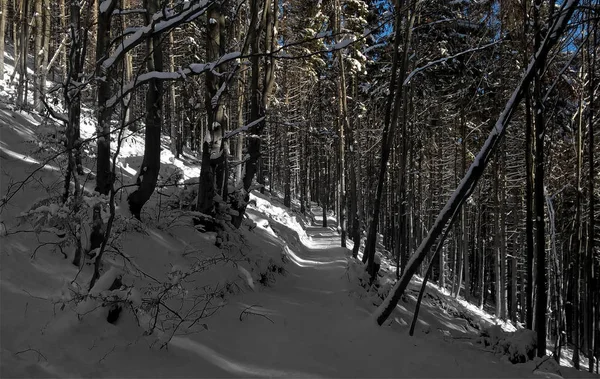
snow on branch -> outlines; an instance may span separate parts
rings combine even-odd
[[[140,28],[124,40],[107,59],[102,62],[102,68],[105,70],[110,68],[118,62],[131,50],[147,39],[157,34],[166,32],[184,23],[192,21],[205,13],[208,8],[215,1],[203,0],[196,0],[198,1],[184,3],[183,8],[180,12],[175,13],[172,9],[163,9],[155,13],[152,17],[152,21],[150,24]],[[112,1],[110,0],[105,0],[102,4]]]
[[[104,0],[100,3],[99,8],[99,12],[102,14],[106,13],[109,9],[111,9],[114,2],[116,2],[116,0]]]
[[[405,86],[410,83],[410,82],[415,75],[433,66],[453,59],[463,55],[472,53],[477,51],[482,50],[500,43],[504,40],[497,40],[490,43],[470,49],[463,51],[451,56],[445,57],[432,61],[431,61],[424,65],[415,69],[407,75],[406,79],[404,80],[403,85]]]
[[[265,117],[263,116],[253,121],[248,124],[231,131],[227,132],[223,137],[223,139],[227,139],[232,137],[242,132],[248,131],[249,129],[258,124],[264,121]]]
[[[136,88],[150,81],[155,79],[163,81],[168,81],[183,80],[189,75],[198,75],[213,70],[220,65],[233,61],[239,58],[242,53],[236,52],[232,52],[224,55],[215,61],[208,63],[193,63],[175,72],[168,72],[152,71],[140,75],[130,82],[123,85],[117,93],[107,101],[106,106],[108,108],[115,106],[119,101],[129,94]]]

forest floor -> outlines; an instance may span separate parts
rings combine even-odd
[[[116,324],[107,323],[105,306],[82,314],[68,293],[74,281],[84,285],[91,274],[91,266],[86,265],[80,270],[52,246],[56,236],[34,229],[19,217],[38,199],[47,197],[49,188],[61,192],[61,169],[50,164],[42,166],[32,150],[48,150],[38,138],[43,124],[40,115],[17,110],[9,104],[0,104],[0,199],[35,171],[34,180],[26,182],[2,209],[0,216],[0,377],[400,377],[588,377],[587,373],[565,367],[543,370],[533,361],[515,365],[481,345],[478,328],[494,322],[493,317],[458,306],[455,300],[433,286],[428,287],[415,336],[408,337],[408,329],[420,280],[414,279],[405,299],[382,327],[376,326],[369,317],[380,299],[359,286],[352,274],[352,260],[349,249],[339,247],[340,239],[333,217],[324,228],[320,216],[306,217],[284,207],[277,198],[253,193],[253,202],[248,211],[249,222],[239,231],[238,249],[242,244],[246,260],[232,265],[218,265],[200,275],[199,283],[234,283],[239,290],[227,292],[214,315],[203,320],[203,329],[174,334],[166,348],[160,348],[155,335],[147,335],[131,313],[123,312]],[[215,233],[201,233],[189,226],[179,225],[166,228],[161,223],[160,202],[154,202],[144,217],[152,221],[124,233],[121,248],[146,272],[165,277],[176,267],[188,265],[191,252],[197,260],[215,254],[228,254],[214,247]],[[132,144],[123,149],[132,153],[122,161],[124,167],[136,167],[144,147]],[[197,162],[177,160],[167,156],[166,161],[183,169],[185,175],[198,172]],[[279,267],[286,271],[261,282],[270,267]],[[126,265],[114,259],[106,263],[126,273]],[[384,281],[392,271],[387,261],[383,266]],[[130,274],[127,279],[132,286],[144,285]],[[323,214],[315,205],[313,214]],[[93,182],[85,185],[93,192]]]

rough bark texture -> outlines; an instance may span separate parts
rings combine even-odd
[[[208,115],[208,122],[207,129],[202,146],[202,160],[197,209],[201,212],[211,215],[215,215],[215,196],[219,195],[222,199],[226,199],[227,184],[226,177],[226,158],[223,146],[223,136],[225,125],[225,118],[224,107],[222,103],[221,96],[217,96],[219,89],[223,83],[223,78],[212,72],[206,72],[206,80],[205,105]],[[213,3],[207,11],[207,27],[208,31],[206,51],[207,55],[207,61],[213,61],[224,54],[224,44],[225,20],[220,3]]]
[[[112,2],[110,8],[105,12],[98,12],[97,24],[96,59],[97,63],[96,70],[96,77],[98,81],[97,92],[97,100],[98,104],[97,117],[97,156],[96,179],[96,186],[95,190],[101,194],[108,195],[112,184],[113,176],[111,172],[110,161],[110,122],[111,110],[106,108],[106,104],[111,95],[111,69],[105,70],[102,67],[102,63],[107,57],[109,53],[111,14],[114,9],[116,2]],[[100,2],[97,2],[97,6],[100,7]]]
[[[128,200],[131,212],[137,219],[141,219],[141,210],[144,205],[150,198],[156,187],[160,166],[162,115],[162,110],[163,92],[161,80],[153,79],[148,84],[146,95],[145,140],[143,161],[139,171],[137,181],[138,187],[134,192],[129,195]],[[159,34],[156,34],[147,40],[147,51],[148,57],[146,62],[148,71],[163,71],[163,53],[161,45],[161,39]],[[159,10],[159,0],[146,0],[144,5],[147,10],[146,15],[146,22],[150,23],[153,14]]]

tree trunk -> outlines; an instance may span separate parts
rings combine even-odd
[[[202,146],[202,159],[197,210],[206,214],[215,215],[216,194],[226,201],[227,184],[226,179],[227,172],[225,168],[226,162],[223,140],[224,125],[225,121],[224,107],[220,96],[216,99],[217,92],[223,83],[223,78],[212,72],[206,72],[206,81],[205,105],[208,115],[208,122],[206,134]],[[213,3],[207,11],[207,27],[208,31],[206,53],[208,62],[214,61],[224,54],[225,41],[223,37],[225,20],[220,3]]]
[[[96,186],[95,190],[101,194],[108,195],[113,181],[113,174],[111,171],[110,158],[110,146],[111,132],[110,127],[111,109],[107,109],[106,104],[111,95],[112,68],[103,69],[102,64],[108,57],[111,37],[110,33],[111,21],[111,14],[114,9],[116,2],[112,2],[110,8],[102,12],[98,9],[96,44],[96,77],[98,81],[97,90],[97,99],[98,103],[97,118],[97,159]],[[97,6],[100,7],[101,2],[97,1]]]
[[[43,107],[41,100],[43,93],[41,81],[42,71],[42,62],[43,54],[42,50],[43,36],[43,21],[42,0],[34,0],[34,13],[32,22],[34,26],[34,63],[33,68],[34,74],[33,79],[33,103],[34,109],[41,111]]]
[[[541,90],[542,85],[541,76],[545,66],[544,64],[540,64],[537,68],[534,78],[535,140],[535,165],[534,188],[536,235],[536,295],[536,320],[537,342],[537,355],[542,358],[546,353],[546,308],[547,304],[546,283],[545,224],[545,217],[544,206],[545,202],[544,193],[544,144],[545,130],[544,109]],[[536,50],[542,45],[541,25],[539,23],[541,0],[535,0],[534,13],[535,46]]]
[[[182,138],[179,121],[179,117],[177,115],[177,109],[175,85],[171,84],[169,87],[169,104],[170,112],[169,121],[170,123],[171,151],[176,158],[179,158],[181,151],[181,138]],[[173,32],[169,33],[169,47],[170,51],[169,64],[169,72],[175,72],[175,46]]]
[[[134,192],[129,195],[128,200],[130,209],[133,215],[139,220],[141,219],[141,210],[144,205],[150,198],[156,187],[160,166],[161,142],[162,120],[163,122],[162,111],[163,92],[161,80],[153,79],[148,82],[146,97],[145,135],[144,156],[142,164],[140,168],[137,180],[138,187]],[[163,56],[160,33],[147,40],[147,58],[146,65],[149,72],[156,71],[161,72],[164,70],[163,63]],[[145,0],[144,5],[146,9],[146,23],[149,24],[152,20],[152,16],[160,10],[160,5],[159,0]]]
[[[533,219],[533,151],[531,101],[529,84],[526,89],[525,102],[525,158],[526,162],[525,203],[526,212],[525,221],[525,238],[526,242],[525,247],[526,252],[525,257],[526,283],[525,294],[526,300],[525,304],[526,322],[526,328],[533,330],[533,256],[534,242]],[[523,42],[524,60],[529,56],[527,35],[529,22],[527,5],[529,1],[523,1],[524,30],[523,35]]]
[[[367,258],[367,270],[372,278],[374,275],[374,263],[378,224],[381,211],[381,204],[388,163],[396,125],[400,109],[404,100],[403,84],[406,74],[406,70],[408,66],[408,54],[412,33],[412,26],[415,19],[415,15],[413,11],[407,10],[408,14],[404,36],[402,58],[399,53],[400,39],[398,38],[402,22],[401,1],[396,2],[396,10],[394,48],[389,93],[386,100],[386,107],[384,117],[384,125],[382,135],[382,140],[381,157],[375,198],[373,204],[373,215],[369,227],[364,254]],[[410,1],[410,5],[414,7],[414,2]],[[398,67],[400,71],[398,76]]]
[[[30,0],[23,0],[21,4],[20,32],[19,37],[19,47],[20,49],[19,54],[20,58],[15,63],[16,67],[18,67],[19,79],[17,89],[17,105],[24,106],[27,102],[27,64],[28,50],[29,30]]]
[[[584,319],[584,326],[588,352],[588,370],[592,374],[594,363],[594,284],[595,283],[594,270],[595,236],[596,238],[595,225],[595,204],[594,181],[597,174],[595,170],[594,153],[595,146],[594,143],[594,112],[596,83],[595,80],[597,41],[597,31],[598,19],[594,20],[593,38],[588,39],[589,48],[588,59],[589,80],[588,85],[589,90],[588,137],[588,161],[589,167],[588,190],[588,235],[586,261],[585,267],[586,289],[586,307]],[[591,21],[592,15],[591,10],[589,14]]]
[[[582,187],[581,179],[582,169],[582,152],[583,97],[583,91],[579,98],[578,116],[576,142],[576,190],[575,209],[576,207],[574,230],[575,231],[573,251],[574,259],[574,265],[572,269],[574,290],[573,291],[573,333],[572,337],[573,347],[573,362],[574,368],[579,369],[580,365],[579,353],[580,343],[580,314],[579,310],[580,306],[580,263],[582,235],[581,215],[582,211],[581,199],[582,195],[581,191]],[[582,75],[582,69],[579,74],[581,80]]]
[[[4,58],[5,46],[4,39],[5,41],[6,20],[8,16],[7,11],[7,6],[8,0],[2,0],[0,6],[0,88],[2,88],[4,84]]]

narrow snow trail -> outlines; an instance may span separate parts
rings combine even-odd
[[[277,282],[274,287],[237,297],[213,319],[209,323],[209,331],[198,336],[175,337],[170,345],[176,349],[182,349],[202,359],[197,364],[201,367],[209,363],[225,371],[225,376],[258,377],[512,377],[532,376],[514,366],[501,362],[493,355],[462,344],[459,349],[450,342],[445,342],[439,335],[422,338],[409,338],[405,330],[398,332],[386,327],[378,327],[368,322],[368,304],[351,293],[351,286],[346,274],[346,263],[350,251],[339,247],[340,238],[333,228],[308,226],[306,232],[308,237],[300,243],[291,243],[289,254],[292,262],[287,265],[288,274]],[[278,234],[285,233],[284,227],[276,227]],[[477,354],[477,359],[473,359],[467,354]]]

